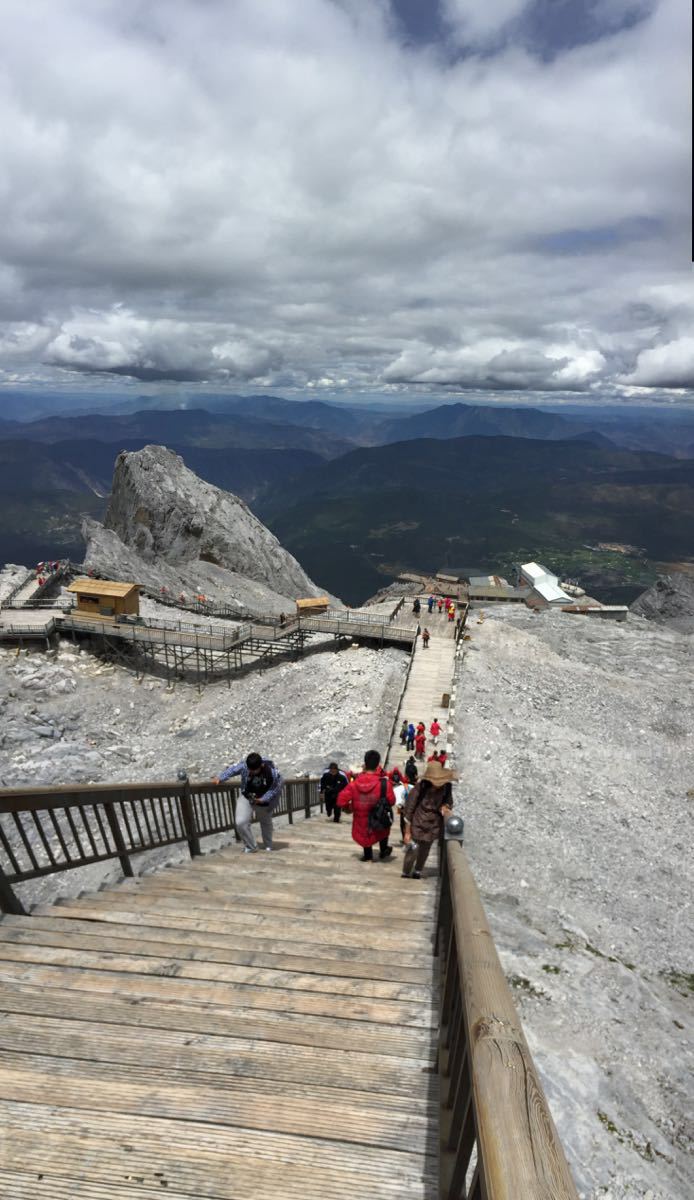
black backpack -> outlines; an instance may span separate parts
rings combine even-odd
[[[380,795],[378,801],[369,812],[368,821],[368,828],[370,833],[381,833],[387,837],[393,822],[392,807],[386,798],[388,780],[386,776],[382,776],[380,783]]]
[[[246,787],[242,793],[248,800],[260,799],[265,793],[271,789],[274,781],[274,765],[271,760],[264,760],[262,766],[262,778],[265,785],[260,793],[254,791],[250,789],[247,782]]]

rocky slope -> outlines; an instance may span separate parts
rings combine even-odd
[[[669,628],[685,632],[694,632],[694,576],[683,572],[677,572],[659,579],[655,584],[636,599],[630,608],[632,612],[649,620],[667,624]]]
[[[458,688],[459,797],[465,815],[467,850],[547,1093],[582,1196],[597,1200],[682,1200],[694,1194],[691,1115],[694,1110],[692,1031],[692,858],[694,775],[694,698],[684,682],[691,677],[693,638],[631,616],[623,626],[550,612],[537,616],[517,606],[497,606],[478,625],[474,613]]]
[[[116,462],[111,496],[103,526],[91,519],[85,522],[83,531],[87,545],[85,564],[116,579],[132,579],[156,590],[164,584],[175,594],[197,592],[254,611],[267,610],[277,612],[292,605],[297,597],[321,594],[296,561],[239,498],[205,482],[186,468],[182,458],[162,446],[149,446],[139,451],[120,454]]]

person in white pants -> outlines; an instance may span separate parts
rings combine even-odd
[[[260,824],[263,846],[267,852],[273,849],[273,836],[272,813],[279,801],[283,784],[282,777],[271,760],[262,758],[259,753],[250,753],[244,761],[233,764],[212,779],[212,783],[220,783],[235,776],[241,776],[241,788],[236,803],[236,829],[244,845],[245,853],[257,852],[258,847],[251,825],[254,815]]]

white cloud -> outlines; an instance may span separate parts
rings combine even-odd
[[[694,336],[686,336],[639,352],[633,372],[621,377],[621,382],[632,386],[671,389],[694,389]]]
[[[694,287],[685,269],[689,219],[686,19],[678,0],[662,0],[642,25],[546,62],[518,48],[450,61],[428,49],[403,48],[395,37],[386,2],[364,6],[350,0],[236,0],[152,0],[146,7],[135,0],[5,0],[3,11],[4,74],[0,78],[0,368],[10,372],[52,367],[151,378],[236,380],[288,387],[373,387],[408,380],[494,389],[618,388],[686,334],[680,323],[694,302]],[[486,38],[517,16],[522,0],[449,0],[449,17],[471,37]]]

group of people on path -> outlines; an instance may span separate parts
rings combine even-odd
[[[402,723],[399,736],[401,744],[408,752],[413,751],[416,759],[423,761],[425,757],[427,736],[425,723],[420,720],[417,725],[405,718]],[[438,746],[439,738],[443,729],[435,716],[429,727],[429,738],[435,750]],[[442,751],[436,756],[445,764],[446,752]],[[439,757],[443,754],[443,760]]]
[[[435,615],[435,608],[439,615],[445,615],[449,623],[456,621],[456,603],[451,597],[436,597],[431,593],[426,602],[428,612],[430,616]],[[430,630],[425,626],[421,633],[423,649],[428,649],[431,638]],[[423,604],[418,596],[413,600],[412,613],[419,618]],[[463,617],[459,616],[456,631]]]
[[[402,840],[405,851],[402,874],[406,878],[420,879],[432,845],[442,837],[444,822],[452,811],[451,783],[458,777],[435,756],[431,757],[421,778],[412,756],[404,768],[395,767],[387,772],[382,766],[378,750],[368,750],[364,756],[363,769],[350,777],[333,761],[320,778],[319,791],[328,819],[339,823],[343,810],[352,814],[352,838],[362,849],[361,862],[373,862],[374,848],[378,844],[380,861],[393,855],[390,837],[394,808],[399,809]],[[255,853],[259,849],[251,826],[254,816],[260,825],[263,849],[273,850],[272,814],[280,799],[283,779],[272,761],[254,751],[241,761],[230,765],[213,778],[215,785],[240,775],[240,793],[236,799],[235,824],[246,853]]]

